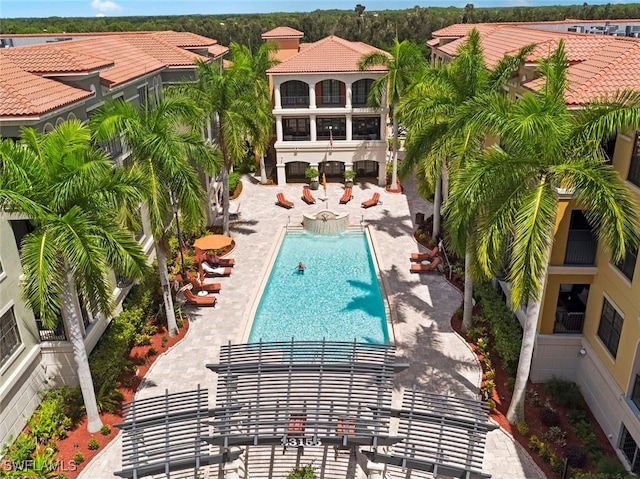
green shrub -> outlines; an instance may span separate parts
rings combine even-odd
[[[73,457],[73,460],[75,464],[81,464],[85,459],[84,460],[84,455],[80,452],[76,452]]]
[[[10,443],[3,445],[0,455],[5,459],[17,462],[25,461],[30,459],[36,447],[36,438],[32,435],[26,432],[21,432],[13,443]]]
[[[147,357],[150,358],[156,355],[157,355],[157,351],[154,347],[150,347],[148,351],[147,352]]]
[[[314,469],[310,463],[309,465],[295,468],[287,475],[287,479],[317,479],[317,475]]]
[[[488,349],[488,343],[486,338],[483,337],[479,337],[476,343],[477,350],[479,354],[484,355],[485,355]]]
[[[236,188],[240,179],[240,175],[239,173],[234,171],[229,173],[229,194],[232,195]]]
[[[539,407],[541,406],[541,402],[538,394],[536,390],[534,389],[528,389],[525,393],[525,398],[528,403],[535,407]],[[513,379],[514,385],[515,388],[515,379]]]
[[[99,442],[94,438],[90,438],[87,444],[87,446],[89,450],[97,450],[99,447]]]
[[[511,311],[493,289],[490,283],[485,281],[481,281],[474,284],[475,293],[483,311],[483,315],[488,321],[493,337],[493,347],[500,358],[504,368],[510,374],[515,374],[520,351],[520,347],[522,338],[522,330],[517,320]]]
[[[537,436],[537,435],[533,434],[535,435],[530,436],[529,441],[529,449],[536,453],[540,451],[541,445],[542,443]]]
[[[577,409],[572,409],[567,412],[567,419],[570,424],[574,425],[580,422],[588,422],[589,420],[587,415],[584,411]]]
[[[582,395],[578,386],[576,383],[564,380],[554,376],[553,378],[546,383],[545,388],[550,397],[559,405],[574,409],[581,405],[583,401]]]
[[[607,474],[612,476],[621,475],[624,477],[627,473],[625,469],[618,459],[608,456],[604,456],[597,461],[595,465],[595,472],[599,474]]]
[[[574,445],[570,445],[565,448],[564,452],[564,456],[567,460],[569,466],[577,468],[583,468],[586,464],[587,460],[587,456],[585,451],[582,447]]]
[[[100,432],[102,435],[107,436],[111,433],[111,429],[110,426],[105,424],[101,427]]]
[[[145,334],[137,334],[135,338],[134,344],[137,346],[141,346],[150,345],[151,343],[151,338],[149,335]]]
[[[484,381],[484,383],[481,388],[481,392],[484,398],[487,399],[492,397],[494,392],[495,384],[494,380],[490,380],[488,379]]]
[[[70,428],[72,424],[72,420],[65,415],[63,405],[56,396],[49,397],[45,394],[44,398],[41,402],[39,407],[27,422],[30,432],[40,444],[46,444],[51,441],[54,441],[60,438],[60,433]]]
[[[524,421],[521,421],[516,424],[517,429],[520,434],[524,436],[525,435],[529,432],[529,428],[528,424]]]
[[[466,336],[470,341],[475,342],[480,338],[484,337],[486,335],[487,331],[485,327],[479,326],[476,326],[469,328],[466,333]]]
[[[546,442],[541,441],[540,443],[540,447],[538,452],[541,458],[546,462],[550,462],[553,452],[549,446]]]
[[[492,398],[490,398],[486,401],[489,408],[489,411],[492,412],[496,409],[497,406],[495,402]]]
[[[485,376],[487,380],[495,380],[495,376],[496,372],[494,368],[488,368],[485,373]]]
[[[598,446],[596,437],[594,429],[591,423],[587,421],[580,421],[573,425],[574,431],[577,437],[582,443],[583,447],[590,453],[594,453],[598,450]]]
[[[149,336],[153,336],[158,332],[158,328],[157,325],[151,323],[147,323],[143,328],[142,333]]]
[[[638,477],[636,476],[625,472],[617,474],[594,473],[584,472],[578,472],[572,476],[572,479],[635,479]]]
[[[550,454],[549,461],[550,465],[553,472],[559,475],[564,471],[565,464],[565,460],[554,453],[553,452]]]

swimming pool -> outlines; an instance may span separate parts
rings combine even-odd
[[[363,231],[332,235],[320,235],[298,232],[288,232],[284,237],[255,314],[248,342],[289,340],[293,337],[297,340],[311,340],[354,341],[381,344],[389,343],[389,335],[383,299],[367,238]],[[306,267],[305,273],[299,274],[295,268],[301,261]]]

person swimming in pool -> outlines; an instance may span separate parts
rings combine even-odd
[[[305,265],[301,262],[299,262],[295,269],[299,274],[303,274],[306,268]]]

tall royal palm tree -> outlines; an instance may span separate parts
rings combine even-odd
[[[203,110],[205,115],[216,123],[216,142],[222,156],[223,166],[222,174],[223,192],[223,233],[229,235],[229,174],[234,165],[240,162],[249,152],[249,141],[259,142],[266,141],[272,125],[271,109],[268,88],[264,88],[253,70],[254,62],[247,58],[247,49],[233,42],[230,46],[232,67],[226,69],[212,63],[198,62],[197,67],[197,81],[183,89]]]
[[[362,71],[377,66],[384,66],[388,71],[374,81],[369,95],[368,102],[371,106],[378,107],[385,106],[388,110],[393,122],[393,147],[391,188],[397,188],[397,175],[398,167],[397,163],[398,153],[398,118],[395,111],[402,97],[414,80],[417,74],[423,71],[426,66],[426,60],[420,48],[415,44],[406,40],[400,42],[396,36],[389,53],[376,51],[365,55],[359,60],[359,67]]]
[[[120,137],[131,151],[131,166],[142,172],[148,183],[144,202],[155,244],[155,249],[163,295],[168,332],[171,337],[178,333],[167,266],[168,238],[168,227],[172,219],[173,208],[178,207],[185,231],[194,231],[203,225],[205,220],[205,194],[199,180],[196,165],[211,175],[215,172],[215,153],[212,147],[204,142],[200,129],[202,115],[200,109],[189,99],[178,94],[167,93],[156,102],[139,106],[120,100],[109,102],[92,118],[91,123],[95,137],[100,142]],[[175,199],[178,205],[172,204]]]
[[[260,116],[256,122],[259,128],[251,129],[248,139],[253,151],[256,161],[259,165],[262,185],[267,183],[266,169],[264,157],[272,135],[272,121],[269,85],[267,80],[266,71],[280,62],[275,57],[278,48],[275,42],[268,41],[264,43],[253,53],[247,46],[234,46],[232,52],[233,70],[235,74],[253,78],[253,83],[255,99],[260,104],[255,113]]]
[[[433,238],[436,242],[440,234],[440,213],[442,198],[442,175],[446,171],[451,182],[455,181],[456,174],[465,164],[468,159],[478,155],[482,151],[486,131],[476,128],[468,128],[468,122],[473,119],[473,115],[467,115],[466,104],[478,104],[478,99],[487,94],[502,93],[502,87],[513,73],[523,64],[526,55],[532,47],[525,47],[516,56],[504,56],[491,71],[486,65],[478,31],[472,28],[467,39],[458,49],[458,55],[448,64],[426,68],[409,90],[398,107],[398,115],[408,130],[405,146],[405,157],[400,171],[401,177],[411,173],[416,175],[419,189],[424,197],[434,193]],[[471,328],[472,318],[473,283],[471,273],[471,254],[465,254],[465,276],[463,330]]]
[[[146,259],[132,233],[114,221],[122,205],[138,203],[143,197],[140,193],[143,183],[140,175],[128,175],[124,170],[115,168],[102,151],[92,146],[90,129],[74,120],[61,124],[48,134],[40,134],[31,129],[24,129],[19,143],[4,139],[0,144],[0,210],[12,212],[27,216],[35,230],[25,236],[21,245],[21,259],[24,275],[21,292],[25,302],[40,318],[45,327],[54,329],[62,317],[71,343],[88,420],[88,431],[97,432],[101,426],[81,325],[78,298],[93,312],[108,315],[113,311],[112,285],[109,279],[111,270],[128,278],[141,279],[145,271]]]
[[[481,157],[473,158],[459,174],[446,207],[448,222],[460,249],[469,227],[472,231],[474,259],[486,275],[494,275],[503,267],[512,286],[510,298],[514,309],[526,304],[527,309],[514,393],[507,416],[511,424],[524,420],[524,394],[530,369],[541,302],[554,235],[554,227],[558,211],[559,191],[569,191],[584,211],[601,244],[610,251],[614,261],[621,260],[629,248],[638,244],[639,208],[620,176],[605,160],[602,141],[628,129],[640,127],[640,93],[625,91],[586,105],[579,111],[570,111],[565,102],[567,63],[564,45],[561,41],[556,50],[538,65],[545,83],[539,91],[526,93],[518,100],[505,107],[504,103],[496,104],[486,97],[476,110],[478,123],[491,128],[500,138],[500,145],[487,149]],[[505,250],[510,252],[508,260],[504,260]]]

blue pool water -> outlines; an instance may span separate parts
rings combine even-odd
[[[293,337],[298,340],[310,340],[353,341],[381,344],[390,342],[383,301],[365,233],[346,232],[340,235],[316,235],[304,233],[290,233],[286,234],[257,309],[248,342],[289,340]],[[295,267],[300,261],[306,266],[305,274],[299,274]]]

